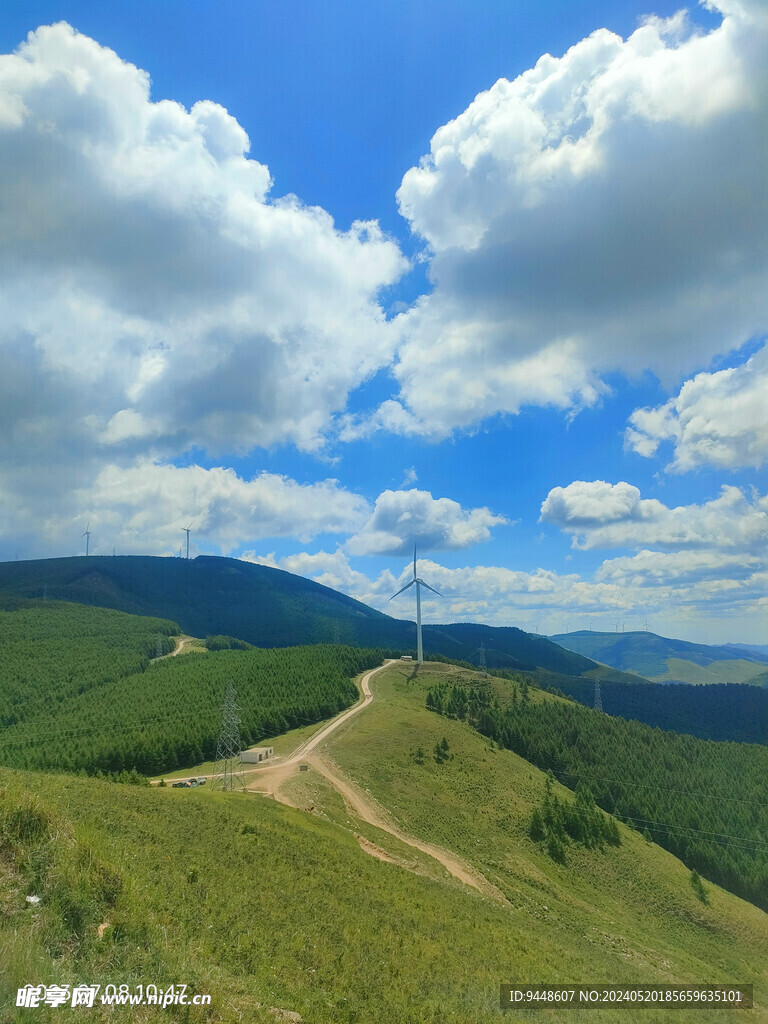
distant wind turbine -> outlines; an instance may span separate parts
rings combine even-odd
[[[84,534],[80,536],[86,538],[86,558],[89,554],[89,548],[90,532],[89,528],[90,524],[89,521]]]
[[[420,587],[424,587],[439,596],[443,596],[417,576],[416,563],[416,544],[414,544],[413,569],[413,579],[391,597],[390,601],[401,594],[415,584],[416,588],[416,602],[417,614],[416,618],[417,628],[417,663],[423,663],[422,626],[421,623],[421,608]]]
[[[192,523],[191,522],[187,528],[181,528],[182,532],[186,532],[186,558],[189,559],[189,537]]]

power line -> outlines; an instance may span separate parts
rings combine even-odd
[[[679,838],[686,839],[694,839],[700,842],[710,842],[722,846],[747,850],[755,852],[768,847],[768,841],[705,831],[688,826],[674,825],[635,817],[628,815],[623,815],[621,820],[635,824],[639,827],[644,826],[648,831],[660,834],[666,833],[670,838],[674,838],[671,830],[680,833]]]

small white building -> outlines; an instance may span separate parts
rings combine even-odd
[[[259,763],[273,757],[273,746],[266,747],[255,747],[241,752],[240,757],[242,763]]]

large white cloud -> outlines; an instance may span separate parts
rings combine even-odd
[[[99,471],[94,482],[66,494],[60,503],[45,516],[38,532],[37,544],[58,551],[76,549],[80,534],[90,520],[92,534],[91,553],[109,554],[114,546],[120,553],[174,553],[184,538],[180,530],[191,523],[193,551],[212,549],[227,555],[246,541],[270,537],[293,537],[305,543],[321,533],[347,534],[359,528],[371,513],[366,499],[343,488],[335,479],[305,485],[284,476],[265,472],[246,480],[230,468],[179,467],[142,460],[129,467],[109,463]],[[16,512],[15,529],[23,531],[22,506]]]
[[[370,222],[340,232],[324,209],[303,206],[294,195],[272,199],[269,168],[248,156],[249,141],[244,130],[223,107],[204,99],[188,110],[173,101],[151,101],[148,75],[62,22],[36,30],[15,53],[0,56],[0,438],[2,533],[31,552],[48,553],[60,519],[76,514],[75,492],[102,517],[116,519],[138,476],[136,464],[159,464],[200,449],[217,458],[285,441],[310,450],[319,446],[334,414],[345,407],[349,391],[391,360],[398,329],[387,323],[376,295],[400,276],[406,265],[397,245]],[[109,477],[113,514],[100,504]]]
[[[596,574],[597,581],[616,583],[621,586],[649,586],[691,584],[701,581],[713,582],[719,586],[739,587],[742,581],[765,573],[766,559],[765,554],[746,554],[741,551],[722,552],[705,549],[693,550],[685,549],[680,551],[662,551],[642,550],[635,555],[609,559],[603,562]]]
[[[351,554],[403,554],[412,551],[415,542],[421,552],[433,550],[462,549],[490,539],[492,527],[509,522],[505,517],[493,514],[488,508],[463,509],[460,504],[449,498],[433,498],[430,492],[416,489],[394,491],[386,490],[377,497],[372,515],[360,531],[346,543]]]
[[[6,372],[0,393],[3,418],[44,462],[48,452],[33,443],[44,417],[47,431],[109,449],[110,459],[139,450],[172,453],[196,445],[212,452],[241,451],[288,440],[308,449],[318,444],[333,413],[345,407],[348,392],[390,360],[397,337],[377,302],[378,290],[396,280],[406,267],[398,248],[374,223],[356,223],[347,231],[338,231],[325,210],[303,206],[295,196],[271,200],[268,167],[248,157],[249,141],[242,127],[220,106],[204,99],[189,110],[172,101],[151,102],[147,74],[63,23],[38,29],[15,53],[0,57],[0,309],[0,345]],[[57,395],[52,405],[40,399],[45,391]]]
[[[582,549],[654,546],[671,550],[690,549],[756,551],[765,549],[768,544],[768,496],[748,495],[736,486],[723,486],[718,497],[707,502],[670,508],[655,499],[642,499],[637,488],[625,482],[612,485],[602,481],[576,481],[565,487],[551,489],[541,508],[541,520],[553,524],[573,537],[572,547]]]
[[[638,488],[625,482],[615,484],[599,481],[574,481],[566,487],[556,487],[551,490],[541,506],[541,520],[552,523],[571,532],[583,529],[593,529],[612,522],[633,522],[656,518],[664,508],[662,504],[655,500],[642,499]]]
[[[514,413],[526,403],[574,409],[595,403],[605,388],[600,375],[615,369],[631,374],[650,368],[668,382],[768,329],[767,169],[768,11],[763,3],[717,0],[709,5],[723,13],[722,25],[707,34],[694,30],[683,12],[668,20],[649,18],[626,41],[602,28],[558,58],[548,55],[512,82],[503,78],[433,136],[429,154],[404,176],[398,195],[401,211],[428,245],[434,291],[399,318],[405,337],[394,369],[401,393],[366,420],[346,426],[353,436],[377,428],[438,437],[498,413]]]
[[[704,466],[729,469],[762,466],[768,458],[768,347],[764,346],[743,365],[710,373],[701,373],[685,383],[677,395],[661,406],[636,410],[632,415],[626,433],[627,446],[647,457],[655,455],[661,442],[670,441],[674,444],[674,456],[669,469],[680,472]]]

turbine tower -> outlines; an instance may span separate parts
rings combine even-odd
[[[417,628],[417,663],[423,663],[422,625],[421,624],[421,606],[420,589],[422,586],[439,596],[443,596],[417,576],[416,563],[416,544],[414,544],[413,569],[413,579],[391,597],[390,601],[415,584],[416,588],[416,602],[417,614],[416,618]]]
[[[89,548],[90,532],[89,528],[90,524],[89,521],[84,534],[80,536],[86,538],[86,558],[89,554]]]
[[[182,532],[186,532],[186,559],[189,559],[189,536],[191,528],[191,524],[186,528],[181,528]]]

